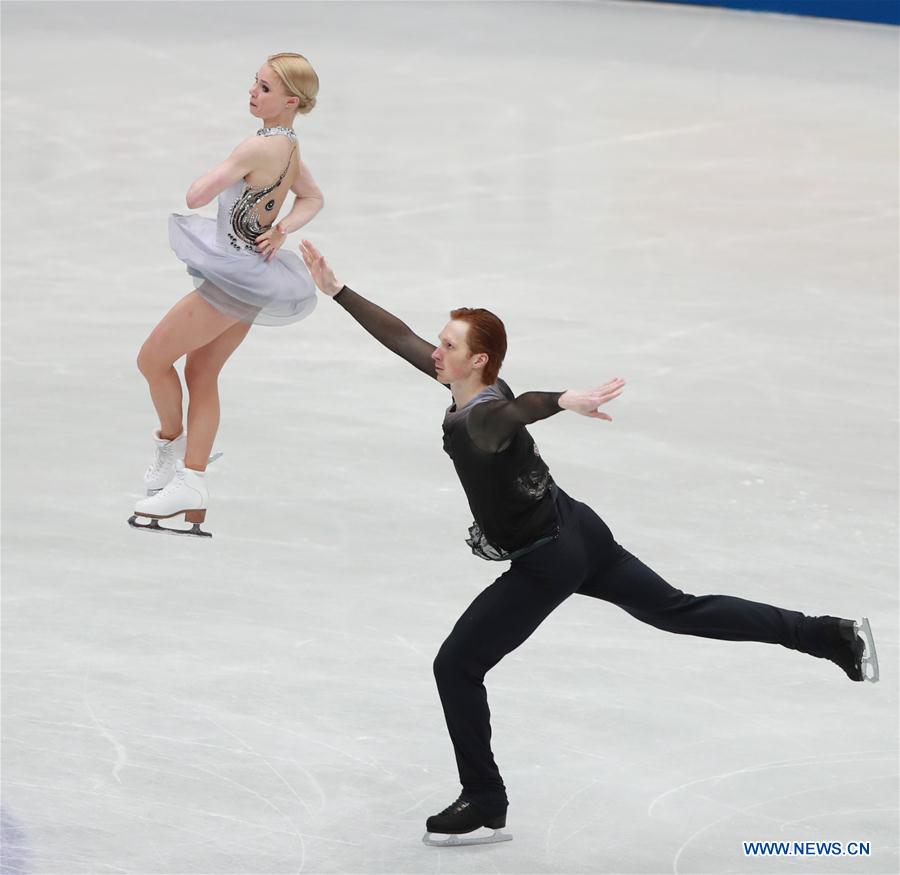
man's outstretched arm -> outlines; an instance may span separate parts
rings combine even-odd
[[[301,245],[301,253],[318,288],[337,302],[367,331],[386,347],[432,378],[436,379],[435,366],[431,356],[436,347],[416,334],[400,319],[357,293],[337,280],[333,271],[323,256],[310,241],[304,240]]]
[[[624,389],[625,382],[619,377],[601,386],[587,391],[568,390],[564,392],[527,392],[510,401],[487,402],[476,407],[469,416],[468,427],[474,441],[484,450],[496,452],[504,448],[515,433],[521,427],[549,417],[563,410],[570,410],[589,417],[611,421],[609,414],[599,411],[600,407],[618,397]]]

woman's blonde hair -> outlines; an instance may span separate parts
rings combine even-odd
[[[304,56],[294,53],[278,53],[267,57],[267,63],[280,79],[289,95],[299,97],[299,103],[294,113],[307,114],[314,108],[319,87],[318,76],[310,63]]]

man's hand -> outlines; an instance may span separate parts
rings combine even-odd
[[[609,382],[592,390],[582,391],[568,390],[561,395],[558,402],[560,407],[589,417],[612,421],[611,415],[598,411],[600,407],[618,397],[624,389],[625,381],[620,378],[616,378]]]
[[[333,271],[323,256],[309,240],[303,239],[300,248],[302,256],[318,288],[325,294],[332,297],[343,288],[343,284],[337,280]]]

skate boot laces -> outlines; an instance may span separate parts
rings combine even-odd
[[[175,490],[179,489],[186,476],[183,463],[180,459],[175,461],[175,469],[172,477],[165,487],[157,494],[160,496],[165,496],[170,494]]]
[[[172,457],[174,453],[175,449],[172,442],[157,447],[154,459],[146,471],[145,477],[149,479],[155,479],[164,469],[172,464]]]
[[[454,814],[464,810],[472,804],[465,800],[462,795],[452,803],[439,813],[438,817],[450,814]]]
[[[173,466],[173,457],[176,451],[173,445],[174,441],[164,445],[157,447],[154,460],[146,470],[145,475],[145,479],[154,479],[164,470],[168,467]],[[223,453],[220,451],[209,455],[208,464],[211,464],[222,457]]]

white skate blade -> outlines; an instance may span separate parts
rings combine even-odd
[[[878,661],[874,643],[874,638],[868,618],[863,617],[860,623],[855,623],[856,629],[864,640],[865,644],[865,651],[862,658],[862,669],[864,680],[874,683],[878,682],[880,677]]]
[[[436,847],[447,847],[486,844],[508,841],[512,840],[513,836],[502,829],[492,830],[490,835],[480,834],[480,831],[463,834],[447,834],[426,832],[422,840],[424,844]],[[441,836],[435,839],[431,836]]]

